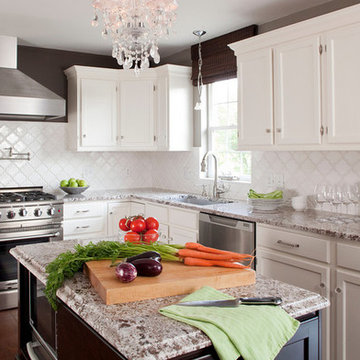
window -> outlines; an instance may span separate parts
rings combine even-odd
[[[236,181],[251,181],[251,152],[237,151],[237,78],[213,83],[208,85],[208,149],[216,154],[218,161],[218,175],[220,179]],[[210,164],[207,176],[214,177],[214,167],[212,163]]]

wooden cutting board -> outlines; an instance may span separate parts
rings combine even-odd
[[[172,262],[162,262],[163,270],[161,274],[155,277],[142,277],[138,276],[133,282],[127,283],[123,283],[115,277],[115,267],[109,267],[111,261],[107,260],[87,262],[84,271],[89,277],[91,283],[102,299],[107,305],[137,301],[162,297],[178,295],[191,293],[203,286],[209,286],[219,289],[254,284],[256,275],[254,270],[248,269],[235,269],[216,267],[207,267],[187,266],[182,263]]]

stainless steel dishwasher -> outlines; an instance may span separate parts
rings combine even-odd
[[[255,248],[255,223],[203,213],[200,213],[199,218],[199,242],[204,245],[224,250],[252,254]]]

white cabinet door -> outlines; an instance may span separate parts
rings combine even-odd
[[[359,339],[360,329],[360,314],[359,310],[360,300],[360,273],[352,273],[340,270],[336,270],[336,277],[337,275],[335,294],[336,292],[336,312],[337,318],[336,325],[337,337],[336,341],[337,351],[337,355],[336,359],[347,360],[354,360],[359,359],[360,349],[360,343]]]
[[[330,268],[325,266],[290,256],[267,250],[258,247],[257,252],[257,272],[262,275],[291,284],[320,294],[329,299],[330,297]],[[323,359],[330,359],[330,308],[323,310],[322,325],[322,345]]]
[[[327,33],[325,39],[327,47],[326,80],[326,98],[327,102],[326,111],[326,115],[328,122],[328,134],[327,138],[329,143],[360,143],[360,108],[359,104],[360,82],[360,23],[346,27],[337,29]]]
[[[274,88],[275,140],[276,144],[286,145],[301,144],[321,144],[321,86],[320,53],[319,49],[320,43],[320,36],[314,36],[289,42],[274,48]]]
[[[117,145],[118,127],[118,108],[117,81],[113,80],[85,79],[81,79],[80,91],[81,95],[80,100],[80,141],[82,147],[106,147],[110,148]]]
[[[124,147],[134,148],[151,147],[154,145],[154,80],[142,80],[136,79],[134,80],[121,80],[120,87],[120,130],[121,146]]]
[[[125,202],[121,203],[109,203],[108,206],[108,215],[107,219],[108,223],[108,236],[114,236],[118,235],[119,231],[119,223],[120,219],[126,216],[130,216],[130,203],[128,202]]]
[[[264,145],[273,144],[273,82],[272,59],[272,49],[263,49],[242,55],[238,55],[237,59],[238,77],[238,144],[241,149],[241,145]]]
[[[145,214],[145,204],[143,203],[136,202],[132,201],[130,207],[131,216],[140,215],[144,216]]]
[[[186,229],[175,227],[177,226],[170,226],[169,231],[169,244],[177,244],[184,245],[188,242],[197,242],[198,240],[198,233],[194,231],[184,230]]]

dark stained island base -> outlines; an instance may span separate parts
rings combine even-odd
[[[58,290],[59,307],[56,313],[46,315],[46,303],[41,303],[41,286],[46,281],[45,266],[61,253],[72,249],[76,243],[88,243],[83,240],[78,242],[70,241],[17,247],[11,250],[12,255],[18,260],[19,266],[20,294],[19,319],[19,359],[28,359],[27,344],[34,341],[34,332],[29,320],[29,312],[34,312],[35,302],[41,304],[39,307],[47,319],[46,324],[52,323],[56,332],[46,334],[46,329],[41,329],[41,316],[36,325],[42,334],[55,349],[59,360],[85,359],[90,360],[134,359],[141,360],[186,359],[210,360],[218,358],[208,337],[201,331],[191,326],[165,317],[158,313],[159,308],[178,302],[183,296],[175,296],[115,305],[104,305],[102,301],[84,274],[79,273],[72,279],[67,280],[62,288]],[[291,316],[300,320],[301,325],[296,334],[280,352],[277,359],[321,359],[320,346],[321,335],[320,330],[321,310],[329,305],[328,300],[315,293],[274,280],[257,276],[257,282],[253,285],[221,290],[233,296],[280,296],[283,300],[282,308]],[[34,293],[39,295],[34,302]]]

